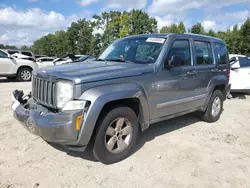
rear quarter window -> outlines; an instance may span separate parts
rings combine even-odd
[[[241,58],[243,57],[239,57],[240,68],[241,66],[242,68],[245,67],[250,67],[250,59],[247,57]]]
[[[20,53],[17,51],[10,50],[7,52],[11,55],[15,54],[16,53]]]
[[[32,57],[32,54],[29,52],[21,52],[22,54],[28,56]]]
[[[228,64],[228,54],[227,49],[225,45],[220,43],[215,43],[216,58],[219,65]]]

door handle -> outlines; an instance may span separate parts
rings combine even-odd
[[[187,75],[195,75],[196,73],[196,71],[189,71],[188,70]]]
[[[219,72],[219,69],[215,68],[216,69],[211,69],[211,72]]]

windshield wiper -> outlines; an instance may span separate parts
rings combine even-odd
[[[96,61],[107,61],[104,59],[96,59]]]
[[[119,59],[105,59],[105,61],[118,62],[132,63],[134,62],[131,61],[127,61]]]

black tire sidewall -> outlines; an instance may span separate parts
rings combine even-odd
[[[138,137],[139,131],[139,126],[138,119],[135,113],[131,108],[127,107],[118,107],[111,110],[105,114],[99,119],[97,124],[98,128],[95,138],[94,142],[93,153],[95,158],[101,162],[105,164],[110,164],[121,161],[122,160],[129,156],[133,150],[133,148],[135,145]],[[120,117],[122,117],[126,118],[131,122],[133,131],[132,135],[132,139],[129,145],[126,149],[126,150],[120,153],[116,154],[109,152],[106,147],[104,142],[105,138],[105,134],[107,129],[111,122]]]
[[[215,90],[212,95],[207,108],[204,119],[206,120],[204,121],[210,122],[214,122],[218,121],[223,110],[223,95],[221,91],[219,90]],[[213,116],[212,113],[212,106],[214,101],[216,97],[219,97],[220,99],[221,104],[221,108],[219,114],[217,116]]]
[[[19,81],[22,81],[24,82],[31,81],[32,74],[32,70],[29,68],[22,68],[18,71],[17,78]],[[21,76],[21,72],[23,71],[26,70],[30,72],[31,74],[31,76],[29,80],[23,80]]]

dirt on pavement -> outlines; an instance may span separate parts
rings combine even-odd
[[[189,115],[153,125],[147,130],[141,134],[135,151],[133,155],[121,162],[111,165],[107,165],[94,161],[90,153],[82,153],[68,152],[62,148],[49,145],[39,137],[32,135],[23,128],[13,117],[11,107],[12,100],[11,95],[12,91],[17,88],[29,92],[31,88],[31,83],[11,82],[4,79],[0,79],[0,188],[27,188],[31,187],[52,188],[71,188],[79,187],[90,188],[94,187],[113,188],[129,188],[131,187],[142,188],[152,187],[157,188],[173,187],[180,188],[250,188],[250,96],[243,95],[225,102],[223,114],[218,122],[210,124],[202,122],[193,115]]]

